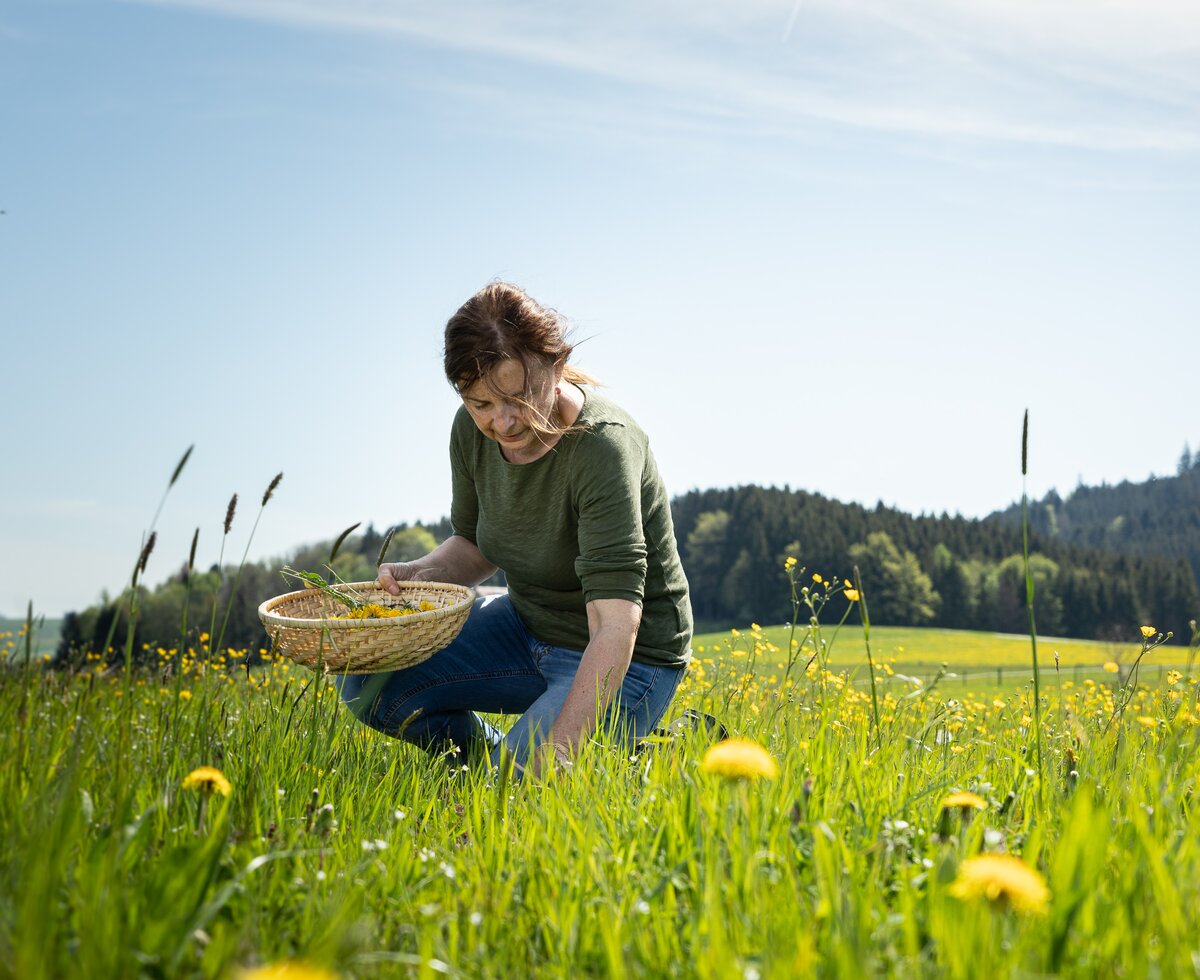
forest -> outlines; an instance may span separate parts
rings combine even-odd
[[[739,624],[784,622],[793,614],[783,561],[792,556],[811,574],[848,579],[858,567],[873,623],[1017,632],[1027,629],[1020,505],[980,519],[946,515],[913,515],[879,504],[871,508],[789,488],[740,487],[691,491],[672,500],[675,531],[699,629],[719,629]],[[1200,617],[1200,459],[1185,451],[1176,475],[1114,486],[1078,487],[1065,499],[1055,492],[1029,504],[1038,632],[1047,635],[1109,640],[1131,640],[1140,624],[1151,624],[1185,642],[1192,636],[1189,622]],[[155,588],[139,587],[136,650],[146,654],[204,632],[214,647],[258,650],[267,640],[255,611],[263,600],[291,588],[278,571],[285,562],[297,568],[320,569],[330,556],[332,541],[303,547],[284,559],[202,570],[183,567]],[[126,593],[64,617],[57,662],[100,653],[107,638],[117,651],[124,647],[130,595]],[[370,580],[385,534],[372,526],[342,541],[332,567],[346,581]],[[425,553],[451,532],[447,518],[430,525],[398,525],[389,542],[387,560],[409,560]]]

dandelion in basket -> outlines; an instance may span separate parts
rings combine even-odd
[[[354,619],[358,620],[390,618],[435,610],[440,607],[427,599],[413,600],[395,600],[390,597],[386,606],[345,583],[328,564],[327,569],[335,581],[330,583],[317,573],[295,569],[290,566],[284,566],[280,573],[285,577],[321,592],[336,603],[347,607],[348,612],[336,615],[329,615],[329,619]]]

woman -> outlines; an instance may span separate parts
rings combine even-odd
[[[398,580],[435,580],[474,586],[503,568],[509,593],[478,598],[457,640],[419,665],[387,674],[344,677],[341,695],[361,721],[433,751],[462,751],[468,758],[488,752],[497,765],[505,749],[520,768],[540,772],[569,758],[602,724],[626,739],[645,735],[665,712],[690,658],[692,619],[686,581],[676,549],[669,503],[644,433],[619,407],[586,387],[596,382],[567,363],[571,352],[560,317],[511,284],[496,282],[481,289],[450,318],[445,331],[444,373],[463,401],[451,428],[452,535],[429,554],[415,561],[381,564],[377,576],[384,589],[398,594]],[[522,714],[505,737],[474,712]]]

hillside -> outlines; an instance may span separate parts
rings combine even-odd
[[[1047,539],[1136,556],[1158,556],[1186,561],[1200,580],[1200,455],[1194,463],[1186,452],[1177,476],[1152,478],[1140,484],[1124,481],[1117,485],[1079,486],[1064,499],[1055,490],[1030,505],[1030,525]],[[1019,524],[1021,517],[1018,503],[990,517],[1010,526]]]

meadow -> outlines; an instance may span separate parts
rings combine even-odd
[[[870,631],[874,671],[867,670],[865,637],[818,624],[812,629],[750,630],[703,638],[670,715],[694,708],[718,716],[741,740],[722,756],[702,729],[648,740],[637,754],[598,737],[570,769],[537,781],[429,756],[353,722],[328,679],[271,656],[249,668],[245,651],[209,650],[207,643],[150,651],[154,668],[126,670],[90,661],[55,672],[9,660],[0,689],[0,975],[18,977],[678,976],[683,977],[1112,975],[1191,976],[1200,957],[1200,822],[1197,813],[1197,679],[1177,669],[1148,681],[1128,669],[1139,651],[1161,658],[1157,634],[1130,644],[1115,672],[1057,681],[1045,663],[1038,702],[1025,682],[1004,693],[899,680],[902,654],[923,655],[900,632]],[[824,614],[840,613],[846,595],[830,592]]]

